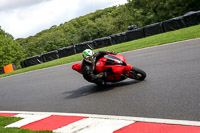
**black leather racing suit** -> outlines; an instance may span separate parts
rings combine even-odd
[[[95,70],[95,65],[97,61],[105,55],[111,53],[108,51],[100,51],[94,54],[94,63],[89,63],[84,60],[82,62],[81,68],[82,74],[84,78],[85,79],[90,82],[97,83],[97,84],[101,84],[103,79],[102,78],[102,74],[97,73]]]

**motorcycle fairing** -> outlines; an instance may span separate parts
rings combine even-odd
[[[126,64],[122,61],[120,61],[120,64],[118,60],[112,60],[106,57],[105,57],[103,58],[102,58],[97,61],[95,70],[98,72],[106,71],[108,68],[112,68],[112,71],[117,74],[121,74],[125,68],[126,66]]]
[[[81,74],[82,74],[81,69],[81,67],[82,63],[80,62],[81,63],[77,63],[73,65],[72,64],[72,69],[80,73]]]
[[[111,69],[113,73],[114,74],[108,75],[107,76],[107,80],[110,81],[116,81],[121,80],[121,75],[126,68],[127,66],[125,58],[120,54],[116,54],[118,55],[108,55],[102,58],[97,61],[95,70],[98,72],[107,71],[109,69]]]

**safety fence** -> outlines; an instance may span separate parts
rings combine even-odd
[[[124,32],[112,35],[108,37],[99,38],[91,41],[84,42],[70,46],[58,49],[58,50],[53,51],[39,55],[28,58],[20,62],[22,68],[28,67],[30,66],[39,64],[50,61],[60,58],[65,57],[79,53],[88,48],[93,49],[95,49],[113,45],[121,43],[138,39],[158,34],[166,32],[172,31],[191,26],[200,24],[200,11],[192,11],[182,16],[174,18],[153,24],[149,25],[139,28],[136,26],[129,26],[128,30]],[[0,71],[1,73],[1,68]]]

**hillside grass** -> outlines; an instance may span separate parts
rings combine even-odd
[[[200,36],[200,25],[190,27],[181,29],[174,31],[164,33],[140,39],[127,42],[98,49],[94,50],[95,52],[101,50],[115,51],[117,53],[125,52],[126,51],[130,51],[143,48],[155,46],[164,44],[169,43],[186,40],[190,39],[199,38]],[[48,62],[41,64],[17,70],[16,71],[5,74],[0,75],[0,78],[3,77],[17,74],[27,72],[54,66],[65,64],[82,60],[82,58],[81,54],[78,54],[74,55],[62,58]]]

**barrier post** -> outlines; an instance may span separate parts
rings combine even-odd
[[[4,72],[6,73],[13,72],[14,71],[13,64],[9,64],[9,65],[4,66]]]

